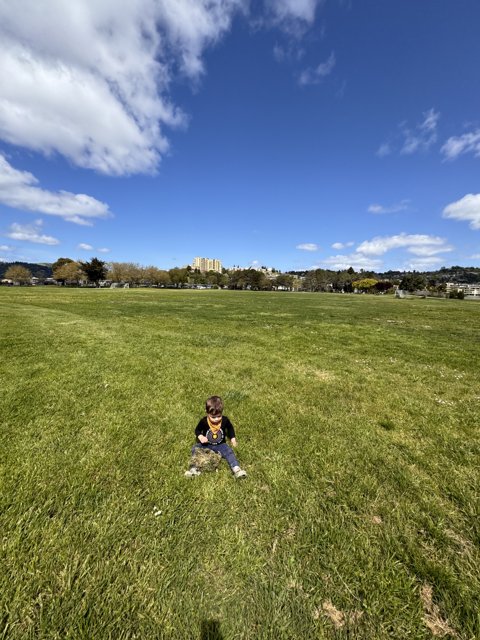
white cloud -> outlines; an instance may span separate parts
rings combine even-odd
[[[313,252],[318,250],[319,248],[317,244],[313,243],[304,243],[296,246],[296,248],[301,250]]]
[[[21,224],[14,223],[10,225],[10,232],[5,236],[15,240],[25,241],[39,244],[54,245],[59,244],[59,240],[53,237],[41,234],[41,228],[43,223],[41,220],[37,220],[34,224],[21,225]]]
[[[392,152],[392,148],[390,144],[391,143],[382,143],[376,152],[376,155],[380,157],[384,157],[391,154]]]
[[[290,32],[296,23],[310,25],[314,22],[316,10],[319,5],[323,3],[323,0],[266,0],[265,4],[270,15],[274,22],[281,25]]]
[[[203,57],[205,50],[218,42],[230,29],[235,15],[250,13],[250,0],[138,0],[120,4],[115,0],[48,0],[47,6],[37,0],[18,0],[14,2],[0,2],[0,140],[47,155],[59,153],[78,166],[111,175],[155,173],[161,159],[169,152],[168,129],[187,125],[188,118],[171,99],[172,83],[180,76],[196,83],[205,71]],[[284,33],[299,38],[314,22],[317,9],[326,0],[265,0],[252,9],[261,25],[279,27]],[[317,81],[333,69],[333,53],[329,60],[310,71],[312,81]],[[279,47],[275,53],[280,57],[284,54]]]
[[[111,216],[108,205],[90,196],[83,194],[75,194],[65,191],[53,192],[45,190],[37,186],[38,180],[29,172],[17,170],[8,163],[4,156],[0,153],[0,202],[12,208],[63,217],[65,220],[79,224],[90,225],[93,218],[103,218]]]
[[[423,122],[417,126],[413,131],[404,126],[402,127],[404,138],[404,142],[401,151],[402,154],[412,154],[418,151],[425,151],[429,149],[431,145],[435,143],[437,139],[437,126],[440,114],[432,108],[423,114],[424,118]]]
[[[405,266],[405,270],[427,270],[433,267],[437,267],[444,262],[442,258],[430,257],[426,257],[421,259],[414,259],[408,262]]]
[[[15,248],[13,246],[7,245],[0,245],[0,251],[5,252],[10,252],[14,251]]]
[[[381,266],[382,262],[381,260],[369,257],[356,252],[348,255],[337,255],[329,257],[322,261],[322,265],[335,270],[343,270],[351,267],[356,270],[360,269],[369,270],[374,270]]]
[[[340,242],[336,242],[331,245],[332,248],[336,250],[341,250],[345,248],[350,247],[354,245],[354,242],[350,242],[352,241],[344,243]]]
[[[368,207],[368,212],[375,214],[387,214],[399,212],[409,209],[409,200],[402,200],[401,202],[388,206],[377,204],[373,204]]]
[[[404,122],[399,125],[400,129],[399,133],[389,136],[390,140],[381,144],[375,154],[380,157],[384,157],[391,154],[400,147],[400,153],[404,155],[410,155],[417,152],[426,152],[438,139],[437,128],[440,117],[440,113],[432,108],[422,114],[423,118],[422,122],[412,129]]]
[[[453,219],[464,221],[468,221],[470,228],[475,230],[480,229],[480,194],[467,194],[461,199],[446,206],[443,212],[442,217]]]
[[[324,77],[328,76],[333,70],[336,63],[335,54],[332,52],[327,60],[314,68],[305,69],[299,76],[299,84],[302,86],[320,83]]]
[[[99,247],[98,252],[103,253],[109,253],[110,251],[110,249],[108,248],[100,248]]]
[[[408,234],[402,233],[394,236],[376,237],[371,240],[362,242],[357,248],[357,252],[368,255],[382,255],[393,249],[402,248],[407,248],[408,251],[413,252],[420,247],[433,247],[442,250],[448,251],[450,250],[445,243],[445,239],[439,237],[419,234]]]
[[[480,253],[476,254],[474,254],[468,257],[471,259],[480,260]]]
[[[446,245],[439,246],[429,245],[411,246],[407,248],[408,252],[418,256],[422,256],[426,257],[430,256],[434,256],[441,253],[445,253],[453,251],[454,248],[450,245]]]
[[[168,94],[173,75],[179,72],[194,80],[203,73],[202,53],[207,46],[216,42],[229,29],[234,13],[246,6],[243,0],[139,0],[119,6],[115,0],[68,0],[49,0],[48,11],[35,0],[24,0],[14,3],[0,2],[0,78],[0,138],[10,143],[47,154],[58,152],[77,165],[113,175],[120,175],[155,171],[161,156],[169,150],[163,128],[184,125],[185,117],[170,101]]]
[[[440,152],[443,153],[447,160],[453,160],[462,154],[472,152],[476,157],[480,157],[480,129],[457,137],[450,137],[442,147]]]
[[[89,251],[93,249],[93,246],[89,244],[85,243],[80,243],[79,245],[78,243],[78,248],[84,250]]]

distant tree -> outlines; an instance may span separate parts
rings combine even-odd
[[[74,262],[75,261],[70,258],[62,257],[56,260],[52,265],[52,271],[55,271],[66,264]]]
[[[374,286],[374,287],[376,291],[381,293],[385,293],[385,292],[393,289],[393,283],[387,280],[381,280],[383,281],[378,281]]]
[[[114,282],[120,283],[125,281],[125,276],[124,263],[120,262],[109,262],[107,269],[107,273],[108,279]]]
[[[56,268],[53,272],[53,277],[58,281],[64,284],[68,283],[72,284],[73,283],[78,285],[80,281],[86,279],[86,275],[81,266],[79,262],[69,261]]]
[[[332,279],[333,272],[323,269],[316,269],[316,270],[307,272],[307,273],[304,279],[304,289],[311,291],[326,291],[331,290],[333,277]]]
[[[84,262],[79,263],[82,269],[85,273],[89,281],[97,285],[100,280],[104,280],[107,272],[106,263],[102,261],[95,257],[93,257],[90,261]]]
[[[226,280],[223,274],[220,273],[215,271],[209,271],[206,275],[206,280],[207,284],[214,286],[221,286]]]
[[[410,273],[406,273],[403,277],[400,283],[399,287],[401,290],[405,290],[411,292],[424,289],[426,285],[426,281],[425,277],[421,274],[417,272]]]
[[[188,282],[189,273],[186,268],[173,268],[168,271],[171,283],[178,287]]]
[[[20,265],[11,265],[5,273],[5,279],[12,280],[13,282],[25,285],[31,282],[32,274],[30,270]]]
[[[276,287],[283,287],[287,289],[288,290],[292,290],[294,282],[294,276],[285,274],[281,274],[277,276],[276,277],[274,283]]]
[[[360,291],[369,292],[375,287],[378,282],[375,278],[363,278],[352,282],[352,286]]]
[[[167,271],[158,268],[154,266],[149,266],[144,269],[144,283],[157,286],[165,286],[170,283],[170,279]]]

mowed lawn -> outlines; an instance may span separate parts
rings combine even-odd
[[[0,637],[11,639],[276,639],[393,638],[398,640],[443,637],[468,640],[480,637],[479,525],[480,303],[454,300],[407,300],[370,296],[209,291],[0,288],[1,396]],[[234,480],[224,462],[218,472],[185,479],[195,424],[203,414],[204,400],[211,394],[221,395],[238,434],[238,456],[249,477],[243,481]]]

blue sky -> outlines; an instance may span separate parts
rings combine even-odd
[[[107,261],[130,261],[167,268],[189,264],[195,256],[219,258],[225,266],[267,265],[282,269],[332,268],[429,270],[451,265],[480,266],[480,3],[476,0],[208,0],[136,0],[120,12],[114,0],[21,0],[0,5],[0,261],[51,262],[61,256],[86,260],[95,255]]]

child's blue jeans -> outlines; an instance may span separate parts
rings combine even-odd
[[[239,465],[238,461],[232,449],[225,443],[217,445],[206,444],[202,444],[196,443],[192,448],[192,456],[196,449],[208,449],[215,452],[220,454],[227,462],[232,469]]]

